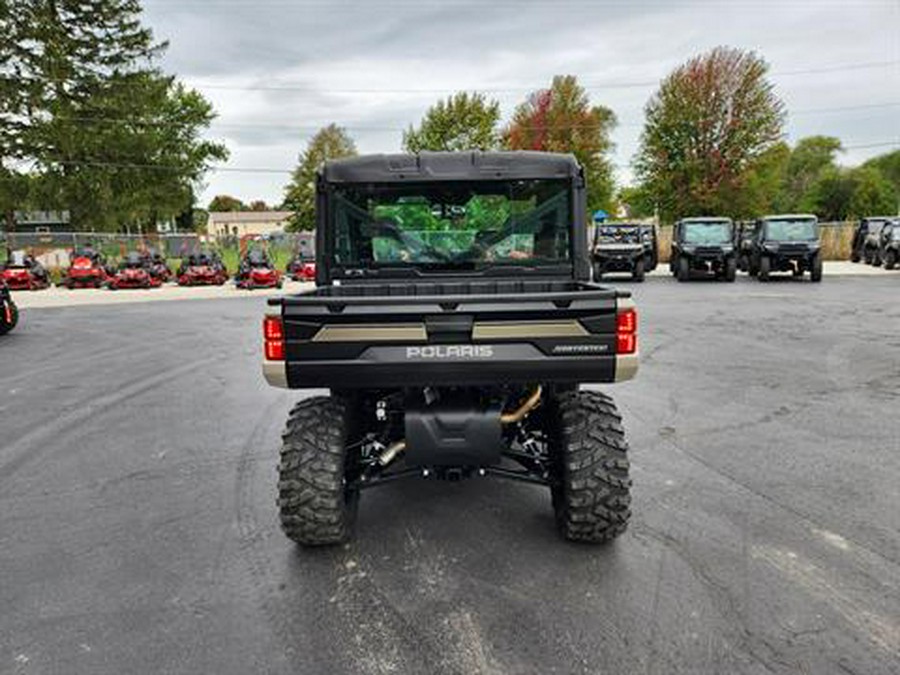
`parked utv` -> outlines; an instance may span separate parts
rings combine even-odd
[[[3,335],[11,331],[17,325],[19,316],[18,309],[12,298],[9,288],[4,280],[0,277],[0,335]]]
[[[862,260],[867,264],[878,266],[882,264],[881,253],[881,232],[884,226],[891,221],[891,217],[883,216],[863,218],[857,225],[853,236],[851,252],[851,262],[858,262]]]
[[[314,257],[299,251],[289,262],[286,269],[286,273],[295,281],[299,281],[308,282],[315,281],[316,275],[316,265]]]
[[[279,500],[282,527],[290,539],[308,545],[334,544],[350,538],[361,490],[404,477],[450,480],[493,475],[549,487],[559,531],[569,540],[605,542],[624,532],[630,515],[628,448],[617,407],[608,395],[578,386],[632,379],[638,367],[637,315],[629,293],[592,284],[588,249],[584,172],[571,155],[526,152],[422,153],[415,155],[378,155],[325,162],[317,181],[317,289],[269,301],[275,310],[264,319],[264,377],[274,386],[298,389],[326,388],[331,395],[305,398],[290,413],[281,448]]]
[[[900,262],[900,219],[886,223],[881,232],[880,255],[886,269],[891,270],[898,266]]]
[[[670,259],[670,271],[681,282],[689,280],[694,273],[711,274],[716,278],[729,282],[736,281],[737,258],[734,244],[735,234],[733,222],[728,218],[710,217],[680,219],[674,226]]]
[[[177,284],[183,286],[206,285],[224,285],[228,279],[228,273],[220,258],[214,253],[189,254],[183,259],[177,273]]]
[[[0,265],[0,276],[6,283],[11,290],[41,290],[50,287],[50,280],[47,270],[31,255],[22,250],[17,250],[9,253],[8,259]]]
[[[603,275],[612,272],[625,272],[630,274],[635,281],[642,282],[646,273],[655,268],[658,257],[658,247],[655,227],[633,223],[605,223],[595,226],[593,244],[591,250],[594,280],[601,280]]]
[[[274,266],[264,250],[256,248],[250,250],[241,261],[235,278],[236,286],[243,289],[266,288],[281,288],[283,283],[281,274]]]
[[[146,255],[133,251],[128,253],[124,260],[120,264],[117,271],[109,280],[107,285],[112,290],[159,287],[162,283],[158,277],[155,277],[149,272]]]
[[[821,282],[823,270],[818,223],[815,215],[799,214],[765,216],[757,222],[751,255],[749,273],[762,281],[768,281],[772,272],[790,272],[796,277],[800,277],[808,271],[812,282]]]
[[[70,289],[79,288],[100,288],[107,283],[110,274],[102,254],[90,247],[74,251],[70,257],[70,265],[64,273],[59,285]]]

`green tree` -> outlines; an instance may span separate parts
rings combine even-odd
[[[0,14],[0,119],[5,130],[2,145],[4,167],[17,162],[31,164],[42,179],[45,204],[69,210],[72,227],[114,228],[125,223],[137,224],[175,216],[191,206],[192,193],[212,161],[228,158],[224,146],[204,140],[200,136],[213,117],[212,108],[203,97],[168,78],[153,64],[165,49],[140,22],[141,7],[137,0],[4,0]]]
[[[851,218],[857,218],[874,215],[897,214],[899,193],[881,171],[871,166],[861,166],[850,170],[854,186],[846,217]]]
[[[249,205],[248,210],[258,212],[267,211],[271,210],[267,203],[263,200],[252,200]]]
[[[748,174],[763,153],[780,140],[785,117],[784,107],[766,77],[769,65],[754,53],[719,46],[703,55],[691,59],[668,75],[645,107],[646,120],[635,162],[636,172],[643,184],[657,199],[664,220],[673,220],[680,216],[709,214],[741,216],[732,199],[749,178]]]
[[[354,142],[344,129],[334,124],[330,124],[317,132],[309,141],[306,149],[300,156],[298,165],[293,173],[291,181],[285,190],[283,208],[294,212],[287,229],[291,231],[307,231],[315,228],[315,205],[316,173],[326,160],[357,156],[357,150]]]
[[[791,150],[787,143],[781,141],[764,150],[750,165],[739,181],[735,185],[735,192],[732,196],[733,200],[733,213],[735,217],[747,218],[765,213],[775,213],[792,210],[785,204],[783,188],[788,164],[791,156]]]
[[[892,184],[894,190],[900,195],[900,149],[892,152],[883,154],[872,158],[864,162],[863,166],[876,169]],[[896,212],[895,208],[892,212]]]
[[[889,181],[875,168],[863,166],[849,169],[843,169],[836,167],[828,167],[823,170],[816,181],[810,188],[801,204],[802,210],[813,212],[825,221],[840,221],[874,215],[882,215],[896,212],[898,195]]]
[[[786,211],[798,211],[809,198],[809,192],[826,170],[834,169],[836,165],[836,155],[843,150],[840,140],[834,137],[824,136],[811,136],[799,140],[791,153],[786,167],[782,192],[782,202]]]
[[[248,209],[243,202],[239,199],[229,195],[216,195],[210,202],[207,208],[208,212],[229,212],[244,211]]]
[[[403,135],[403,147],[406,152],[433,151],[461,151],[477,149],[488,150],[496,148],[499,143],[499,133],[497,127],[500,116],[500,106],[496,100],[487,100],[483,94],[460,92],[444,100],[440,100],[428,109],[418,128],[410,127]]]
[[[647,218],[655,215],[655,204],[652,195],[641,186],[626,186],[619,189],[617,196],[617,201],[620,206],[624,208],[629,218]]]
[[[585,91],[574,76],[555,76],[549,89],[533,92],[515,110],[511,123],[503,133],[504,146],[513,150],[532,150],[573,154],[585,170],[589,209],[612,209],[615,185],[612,166],[609,156],[614,146],[609,136],[616,125],[616,117],[610,109],[599,105],[592,106]]]

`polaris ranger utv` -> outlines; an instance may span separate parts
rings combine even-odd
[[[688,281],[693,273],[713,274],[716,279],[722,279],[728,282],[734,282],[736,277],[737,263],[735,248],[735,232],[732,220],[728,218],[698,217],[679,220],[674,227],[670,260],[670,270],[679,282]]]
[[[281,525],[289,538],[304,545],[332,545],[350,537],[361,490],[407,476],[451,480],[492,475],[550,487],[558,528],[566,539],[587,542],[605,542],[624,532],[629,516],[629,466],[622,419],[609,395],[579,389],[579,385],[632,379],[638,368],[637,315],[629,293],[591,284],[587,245],[585,185],[582,169],[570,155],[527,152],[471,153],[370,156],[326,162],[317,179],[317,289],[268,301],[275,311],[264,318],[264,375],[271,385],[288,388],[328,388],[331,395],[308,398],[294,406],[284,431],[278,483]]]
[[[644,282],[645,274],[656,267],[658,246],[655,228],[635,223],[604,223],[595,227],[591,255],[595,281],[602,279],[603,275],[612,272],[625,272],[630,274],[635,281]]]
[[[790,272],[796,277],[801,277],[808,270],[812,282],[822,282],[823,268],[817,216],[806,214],[767,215],[758,221],[751,250],[749,274],[764,282],[769,281],[771,272]]]

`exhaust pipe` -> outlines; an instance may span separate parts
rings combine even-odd
[[[535,408],[540,401],[542,393],[542,389],[539,385],[532,394],[519,408],[512,412],[501,414],[501,423],[505,425],[516,423],[521,421],[531,410]]]
[[[379,463],[383,466],[390,464],[396,457],[406,449],[406,440],[401,440],[393,443],[384,450],[380,455],[378,459]]]

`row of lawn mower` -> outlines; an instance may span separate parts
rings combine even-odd
[[[213,251],[190,254],[183,258],[174,275],[162,255],[152,250],[129,252],[118,265],[109,264],[102,254],[89,246],[71,253],[69,267],[65,269],[58,285],[71,289],[80,288],[138,289],[158,287],[173,280],[180,286],[223,285],[229,280],[229,274],[219,255]],[[12,251],[5,263],[0,264],[0,277],[11,290],[40,290],[51,286],[50,275],[44,266],[32,256],[23,251]],[[250,249],[241,260],[234,280],[238,288],[281,288],[283,283],[282,273],[276,269],[266,252],[260,249]],[[315,277],[315,262],[298,254],[287,265],[287,275],[295,281],[313,281]]]

